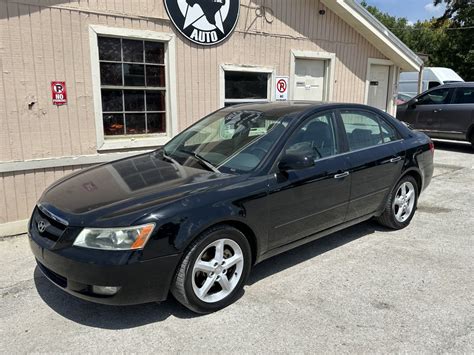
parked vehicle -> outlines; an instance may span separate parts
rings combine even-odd
[[[460,82],[464,81],[456,72],[449,68],[437,67],[426,67],[423,72],[422,92],[447,83]],[[399,92],[402,92],[412,97],[416,96],[418,93],[418,85],[419,73],[415,71],[413,72],[404,72],[400,73],[399,88]]]
[[[468,141],[474,146],[474,82],[453,83],[442,85],[417,96],[408,102],[397,107],[397,118],[409,124],[413,128],[421,131],[434,138]]]
[[[80,298],[100,303],[122,305],[165,300],[170,290],[177,300],[195,312],[204,313],[218,310],[233,302],[245,283],[252,265],[277,254],[373,217],[388,228],[399,229],[406,227],[413,218],[419,194],[430,182],[433,170],[433,144],[424,133],[415,132],[384,112],[366,105],[294,103],[247,104],[228,107],[214,112],[178,135],[162,148],[152,152],[93,167],[63,178],[45,191],[35,208],[29,224],[29,241],[40,270],[60,288]]]

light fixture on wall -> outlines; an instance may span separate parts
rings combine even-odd
[[[326,11],[324,9],[320,9],[322,10],[319,10],[319,14],[321,15],[325,15]]]

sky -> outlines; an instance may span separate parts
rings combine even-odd
[[[370,5],[375,6],[382,11],[394,16],[407,18],[409,21],[414,23],[419,20],[423,20],[441,16],[444,12],[445,6],[441,5],[435,7],[432,0],[365,0]]]

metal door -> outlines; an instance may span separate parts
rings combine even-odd
[[[294,100],[302,100],[323,101],[325,98],[325,76],[326,66],[324,60],[304,59],[296,59],[295,64]]]

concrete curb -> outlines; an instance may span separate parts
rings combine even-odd
[[[20,220],[11,222],[3,223],[5,224],[0,224],[0,238],[5,237],[7,237],[19,235],[27,233],[28,219],[23,219],[25,220]]]

